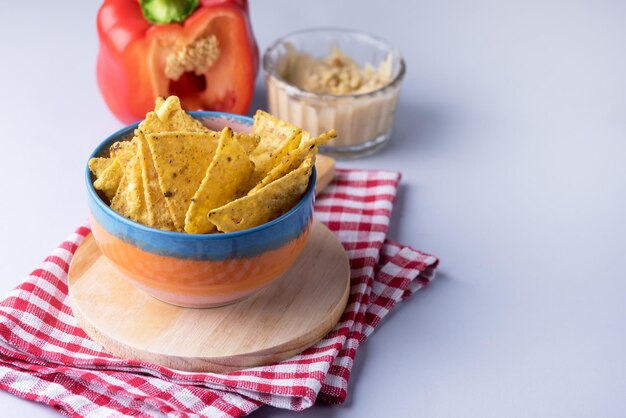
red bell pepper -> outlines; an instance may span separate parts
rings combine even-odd
[[[246,0],[104,0],[97,17],[97,23],[100,46],[97,65],[97,79],[100,90],[108,106],[118,119],[126,123],[142,119],[154,106],[155,98],[159,96],[178,95],[186,110],[215,110],[241,114],[247,112],[253,96],[255,78],[259,63],[258,48],[251,29]]]

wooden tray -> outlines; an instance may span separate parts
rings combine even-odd
[[[307,245],[290,270],[274,283],[248,299],[228,306],[208,309],[190,309],[167,304],[151,297],[129,283],[100,252],[92,235],[87,236],[74,255],[69,271],[68,284],[72,309],[80,325],[90,337],[115,355],[126,358],[148,361],[171,368],[190,371],[223,372],[281,361],[298,353],[317,342],[335,326],[345,308],[349,293],[350,271],[346,253],[337,238],[322,224],[315,222]]]

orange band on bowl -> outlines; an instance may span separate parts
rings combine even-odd
[[[206,261],[174,258],[151,253],[134,246],[110,234],[92,219],[92,231],[102,252],[122,273],[141,285],[146,290],[151,289],[182,295],[225,295],[231,293],[239,293],[258,288],[281,275],[287,270],[304,247],[311,228],[310,222],[301,235],[278,248],[251,258],[236,258],[220,261]]]

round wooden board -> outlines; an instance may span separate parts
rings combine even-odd
[[[69,271],[68,286],[73,312],[84,331],[93,339],[115,355],[125,358],[148,361],[175,369],[190,371],[225,372],[243,368],[274,363],[293,356],[317,342],[332,329],[345,309],[350,287],[350,269],[345,251],[335,236],[322,224],[315,222],[306,246],[290,270],[275,282],[246,300],[219,308],[193,309],[170,305],[151,297],[128,282],[109,262],[99,250],[92,235],[85,238],[73,257]]]

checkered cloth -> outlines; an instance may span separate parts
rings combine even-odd
[[[23,398],[47,404],[69,416],[118,416],[129,415],[152,416],[213,416],[236,417],[248,414],[264,404],[294,410],[309,408],[317,399],[332,403],[342,403],[346,398],[348,381],[357,349],[379,324],[382,318],[400,301],[411,295],[433,279],[438,260],[434,257],[385,239],[400,175],[394,172],[354,170],[339,170],[335,180],[316,200],[316,217],[336,234],[348,253],[351,269],[351,291],[347,308],[336,327],[322,340],[299,355],[274,365],[252,368],[225,374],[183,372],[144,362],[116,358],[90,339],[78,326],[70,307],[67,294],[67,271],[73,254],[90,230],[88,226],[82,226],[46,258],[42,265],[0,303],[0,388]]]

